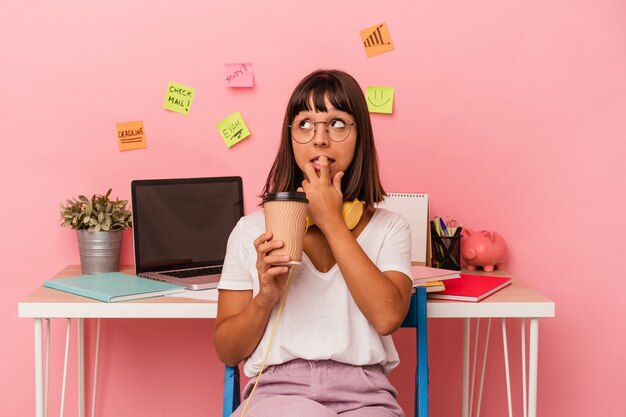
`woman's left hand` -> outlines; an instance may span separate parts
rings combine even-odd
[[[343,195],[341,189],[341,180],[344,174],[342,171],[337,172],[331,179],[329,162],[326,156],[321,156],[319,159],[320,170],[318,175],[312,163],[307,163],[304,168],[305,180],[303,180],[301,189],[305,192],[309,201],[308,212],[313,222],[321,229],[325,224],[330,223],[334,220],[341,220],[341,214],[343,199]]]

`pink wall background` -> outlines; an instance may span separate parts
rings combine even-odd
[[[34,415],[33,333],[31,320],[17,318],[17,302],[65,265],[79,262],[74,233],[58,226],[58,205],[68,197],[113,189],[114,194],[128,199],[131,179],[142,178],[242,175],[248,213],[253,209],[275,151],[284,108],[292,88],[307,73],[319,67],[341,68],[353,74],[362,84],[395,86],[394,115],[372,115],[386,190],[430,193],[432,215],[453,215],[467,227],[498,230],[508,242],[510,253],[507,270],[556,301],[557,317],[540,323],[538,414],[542,416],[625,416],[625,280],[623,274],[626,192],[626,3],[620,0],[495,1],[318,1],[307,6],[285,1],[243,2],[138,1],[39,3],[4,1],[0,15],[1,91],[0,114],[1,253],[4,285],[0,297],[0,415],[22,416]],[[109,320],[104,322],[97,415],[220,416],[222,369],[211,344],[212,322],[197,320]],[[430,320],[431,415],[436,417],[460,414],[461,324],[454,320]],[[506,404],[499,326],[495,326],[482,416],[504,415]],[[411,411],[412,335],[404,329],[395,335],[405,366],[391,375],[405,409]],[[397,50],[367,59],[357,31],[387,21]],[[243,116],[253,135],[230,150],[223,145],[214,124],[237,109]],[[149,148],[122,153],[117,149],[115,123],[143,119]],[[58,413],[65,323],[53,322],[50,407]],[[196,88],[196,97],[188,117],[161,108],[169,80]],[[223,84],[223,63],[253,62],[255,89],[226,89]],[[71,364],[66,414],[76,414],[76,368]],[[125,263],[132,263],[131,240],[127,233],[123,256]],[[519,324],[511,322],[509,334],[514,343],[519,340]],[[519,376],[519,352],[511,352],[514,376]],[[516,383],[514,405],[521,409],[521,388]],[[87,322],[87,337],[94,337],[94,322]]]

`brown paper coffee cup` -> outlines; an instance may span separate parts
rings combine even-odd
[[[271,231],[273,234],[273,239],[284,241],[284,246],[268,253],[271,255],[276,255],[289,256],[292,260],[281,264],[288,265],[300,264],[302,260],[303,246],[304,237],[306,230],[306,220],[308,204],[305,193],[301,192],[280,192],[267,195],[263,203],[265,215],[265,221],[266,231]]]

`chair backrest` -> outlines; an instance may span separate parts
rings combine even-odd
[[[422,287],[417,287],[411,298],[409,311],[402,324],[402,327],[410,327],[416,329],[416,347],[417,361],[415,381],[415,402],[414,417],[428,417],[428,364],[427,341],[427,319],[426,288]],[[225,369],[224,386],[223,409],[223,417],[229,417],[240,404],[240,387],[239,368],[226,366]]]

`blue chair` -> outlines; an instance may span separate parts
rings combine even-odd
[[[427,323],[426,290],[424,287],[418,287],[411,297],[410,308],[401,327],[409,327],[416,328],[416,341],[417,365],[415,381],[415,400],[414,417],[428,417],[428,368],[427,345]],[[223,417],[229,417],[239,405],[241,401],[240,392],[240,384],[239,367],[225,367],[224,387],[223,410]]]

